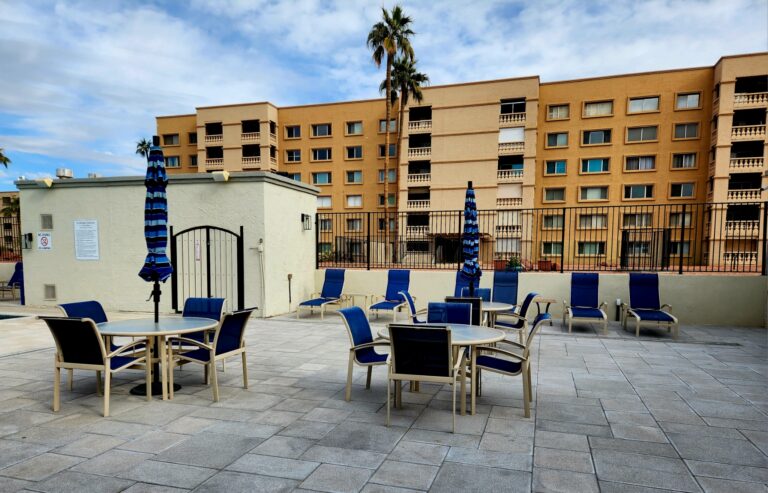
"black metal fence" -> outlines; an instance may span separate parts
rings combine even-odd
[[[2,224],[2,237],[0,237],[0,261],[5,262],[15,262],[21,260],[21,237],[19,215],[13,215],[11,216],[0,216],[0,224]]]
[[[767,202],[711,203],[575,207],[479,211],[480,261],[483,269],[518,268],[522,270],[553,271],[639,271],[765,273]],[[401,268],[454,270],[461,265],[461,238],[463,226],[463,211],[381,212],[318,213],[316,221],[317,266],[375,269]]]

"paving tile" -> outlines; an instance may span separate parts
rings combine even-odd
[[[352,411],[324,408],[318,407],[306,414],[303,419],[310,421],[316,421],[330,423],[340,423],[346,420],[352,413]]]
[[[386,460],[374,474],[370,479],[370,482],[392,486],[422,490],[428,490],[437,473],[439,468],[435,466],[394,461],[395,460]]]
[[[520,471],[449,462],[445,462],[441,467],[432,485],[431,491],[438,492],[454,492],[464,491],[468,492],[495,491],[502,491],[512,493],[522,493],[530,491],[531,473]]]
[[[737,481],[731,481],[727,480],[702,477],[704,478],[698,478],[698,481],[706,493],[768,493],[768,487],[764,484],[761,485],[756,483]]]
[[[757,447],[764,453],[768,455],[768,426],[765,431],[746,430],[741,433],[745,436]]]
[[[22,491],[26,491],[25,488],[27,487],[31,487],[34,483],[27,481],[12,478],[4,477],[0,476],[0,492],[6,493],[10,493]]]
[[[392,452],[388,456],[388,460],[439,466],[443,461],[449,450],[447,446],[401,440]]]
[[[331,423],[319,422],[315,421],[297,420],[287,426],[278,433],[281,435],[318,440],[325,436],[338,425]]]
[[[44,453],[0,470],[0,474],[19,479],[34,481],[38,481],[69,468],[83,461],[83,458],[57,454],[53,453]]]
[[[669,438],[679,452],[681,458],[749,466],[768,467],[768,458],[750,443],[736,439],[677,434],[670,433]]]
[[[586,406],[558,403],[541,403],[537,408],[537,419],[591,425],[607,425],[608,423],[604,414],[601,408],[592,406]]]
[[[315,441],[307,439],[295,437],[273,436],[260,444],[251,451],[254,453],[264,455],[292,458],[298,458],[314,445]]]
[[[452,447],[446,457],[446,461],[498,468],[512,469],[524,471],[531,471],[533,458],[527,453],[511,453],[495,452],[487,450],[456,447]]]
[[[192,416],[183,416],[166,425],[163,430],[172,433],[193,435],[201,431],[216,423],[216,420],[196,417]]]
[[[122,493],[185,493],[191,490],[186,489],[178,488],[167,486],[158,485],[146,483],[136,483],[129,488],[123,491]]]
[[[71,471],[64,471],[51,477],[40,483],[34,485],[35,490],[46,493],[117,493],[123,491],[134,483],[132,481],[111,477],[99,476],[83,473]]]
[[[335,493],[356,493],[361,490],[374,471],[368,469],[326,464],[322,464],[305,480],[300,485],[301,487],[312,490]]]
[[[537,419],[536,426],[537,431],[541,430],[566,433],[577,434],[600,437],[613,437],[612,432],[609,426],[594,425],[566,422]]]
[[[517,437],[513,436],[507,436],[488,432],[483,434],[479,447],[481,449],[500,452],[519,453],[524,453],[531,454],[533,451],[533,437],[521,436]]]
[[[218,473],[199,486],[195,491],[201,493],[216,493],[220,492],[235,493],[270,492],[271,493],[287,493],[293,491],[298,484],[297,481],[289,479],[225,471]]]
[[[202,432],[172,447],[157,455],[157,460],[159,461],[196,466],[218,468],[223,468],[259,444],[262,439],[257,439],[221,434]]]
[[[610,424],[617,424],[642,426],[657,427],[657,422],[649,412],[636,412],[614,411],[605,410],[605,416]]]
[[[768,417],[753,406],[749,405],[744,405],[728,402],[710,400],[688,399],[688,404],[701,416],[729,419],[736,419],[753,420],[768,421]]]
[[[297,480],[302,480],[312,473],[320,463],[272,456],[250,454],[246,454],[225,468],[229,470],[246,473],[280,477]]]
[[[120,445],[120,449],[154,454],[159,453],[187,439],[187,435],[159,431],[155,431],[149,433],[129,442]]]
[[[620,439],[596,437],[589,437],[589,443],[593,449],[612,450],[622,452],[657,456],[661,457],[680,458],[675,449],[669,443],[659,443]]]
[[[34,444],[30,444],[9,440],[0,439],[0,469],[22,461],[51,450],[50,446]]]
[[[448,432],[452,431],[453,422],[452,411],[446,410],[427,408],[421,414],[413,425],[413,428]],[[484,414],[467,415],[461,416],[457,409],[455,432],[465,434],[481,435],[485,428],[488,415]],[[393,415],[397,414],[398,410],[393,410]]]
[[[55,450],[58,453],[69,455],[90,458],[94,457],[125,443],[124,439],[102,435],[84,434],[81,438]]]
[[[416,429],[410,429],[404,436],[405,440],[422,442],[443,445],[456,446],[468,448],[478,448],[481,438],[480,436],[459,434]]]
[[[213,433],[226,434],[252,438],[268,438],[284,428],[278,425],[271,425],[259,424],[252,422],[220,421],[206,429],[206,432]]]
[[[353,467],[377,469],[383,462],[387,458],[387,454],[373,452],[362,450],[357,450],[333,447],[317,446],[313,446],[301,455],[301,459],[319,462]],[[401,441],[400,443],[410,443]]]
[[[590,449],[587,437],[583,435],[537,430],[535,436],[535,446],[540,447],[553,448],[566,450],[583,451],[589,451]]]
[[[323,446],[365,450],[384,453],[388,453],[392,451],[397,443],[405,433],[406,429],[397,427],[390,427],[362,424],[364,423],[346,422],[340,424],[317,443]]]
[[[764,483],[768,483],[768,468],[764,468],[709,462],[690,460],[685,460],[686,463],[695,476],[700,477],[709,477],[734,480],[735,481],[742,481]]]
[[[420,493],[420,490],[415,490],[385,485],[373,483],[367,483],[360,493]]]
[[[654,427],[612,424],[611,427],[614,437],[622,439],[645,441],[663,443],[667,443],[668,441],[664,433],[660,428]]]
[[[598,482],[601,493],[668,493],[674,490],[665,489],[661,489],[623,483],[604,481],[600,480]]]
[[[601,480],[624,483],[655,488],[665,488],[689,492],[699,492],[700,488],[688,471],[682,460],[665,457],[660,457],[627,453],[610,450],[594,450],[593,458],[598,476]]]
[[[737,430],[732,428],[726,428],[702,425],[694,425],[682,423],[666,422],[663,421],[658,424],[665,432],[670,433],[690,434],[698,436],[704,436],[739,439],[744,439],[744,435]]]
[[[154,460],[147,460],[126,471],[119,473],[118,477],[131,480],[190,489],[194,488],[216,473],[215,469],[156,461]]]
[[[151,454],[147,454],[129,451],[117,450],[111,450],[72,467],[73,471],[91,474],[97,474],[110,476],[114,476],[121,472],[125,471],[132,468],[140,463],[153,457]]]
[[[589,474],[563,470],[547,469],[539,467],[534,467],[533,474],[533,491],[545,493],[597,493],[600,492],[595,474]]]
[[[529,437],[533,437],[534,435],[535,424],[533,420],[527,421],[513,419],[493,418],[489,418],[485,428],[485,432],[498,434],[508,436],[521,437],[519,436]]]
[[[534,466],[542,468],[564,470],[592,474],[594,471],[590,453],[584,452],[536,447],[534,450]]]

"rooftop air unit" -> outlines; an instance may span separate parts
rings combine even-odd
[[[57,168],[56,171],[56,177],[59,179],[69,179],[73,178],[73,173],[72,169],[66,168]]]

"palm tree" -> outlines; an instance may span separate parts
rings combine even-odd
[[[0,164],[7,168],[11,161],[4,153],[2,148],[0,148]]]
[[[386,59],[385,92],[385,102],[386,106],[385,119],[385,170],[384,185],[385,219],[388,226],[387,206],[388,202],[388,177],[390,140],[389,125],[391,117],[392,95],[392,68],[395,57],[399,55],[407,59],[414,59],[414,54],[409,37],[415,33],[410,28],[413,19],[404,15],[401,6],[397,5],[392,8],[391,14],[386,8],[382,8],[382,20],[373,26],[367,38],[367,45],[372,51],[372,58],[378,68]]]
[[[19,197],[11,197],[9,203],[0,212],[2,216],[7,217],[18,216],[20,208],[19,205]]]
[[[136,146],[136,154],[141,155],[146,158],[148,158],[150,150],[151,145],[151,141],[144,138],[140,139],[142,140],[137,141]]]

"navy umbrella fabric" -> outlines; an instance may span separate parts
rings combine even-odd
[[[475,199],[475,193],[470,180],[466,193],[464,213],[464,222],[462,242],[462,254],[463,260],[462,273],[469,281],[469,295],[474,297],[475,281],[480,279],[482,272],[478,261],[479,253],[479,239],[478,216]]]
[[[166,193],[167,179],[162,150],[159,146],[159,138],[155,135],[148,157],[148,164],[145,181],[146,190],[144,234],[148,252],[144,265],[138,275],[147,282],[155,282],[152,294],[154,302],[154,319],[157,324],[159,320],[159,309],[160,293],[159,282],[163,282],[174,272],[166,253],[167,241],[167,200]]]

